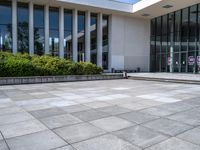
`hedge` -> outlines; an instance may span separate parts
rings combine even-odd
[[[46,76],[67,75],[90,75],[99,74],[103,71],[102,68],[98,67],[95,65],[91,63],[87,62],[75,62],[68,60],[50,56],[46,55],[40,56],[35,55],[33,56],[29,56],[28,54],[24,54],[18,53],[15,56],[11,53],[4,52],[0,52],[0,77],[11,77],[32,76]]]

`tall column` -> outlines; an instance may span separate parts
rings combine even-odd
[[[59,56],[62,58],[64,58],[64,8],[62,7],[60,7],[59,12]]]
[[[33,18],[34,20],[33,13],[33,3],[31,0],[29,3],[29,54],[32,55],[34,54],[34,29]]]
[[[108,38],[108,69],[111,73],[112,67],[112,43],[113,45],[112,40],[112,15],[109,16],[108,29],[109,30],[108,33],[109,34],[108,36],[109,40]]]
[[[90,59],[91,55],[91,44],[90,40],[91,42],[90,38],[91,40],[90,30],[91,32],[90,27],[90,22],[91,18],[90,13],[88,10],[86,13],[86,20],[85,27],[86,25],[85,40],[85,47],[86,51],[85,49],[86,57],[86,61],[89,62],[91,61],[91,57]]]
[[[73,47],[73,49],[72,47],[73,51],[73,61],[77,62],[78,60],[78,13],[77,9],[74,9],[73,12],[73,34],[72,39],[73,45],[72,43]]]
[[[103,30],[103,17],[102,13],[100,13],[98,14],[98,18],[97,33],[97,66],[102,67],[102,56],[103,42],[103,35],[102,30],[103,32],[102,28]]]
[[[17,0],[12,0],[12,49],[14,54],[18,53],[17,52]]]
[[[45,54],[49,54],[49,5],[47,5],[49,4],[45,5]]]

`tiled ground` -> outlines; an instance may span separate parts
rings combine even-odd
[[[155,82],[128,80],[114,80],[110,81],[75,82],[69,83],[39,84],[32,85],[0,86],[0,150],[200,150],[200,85],[195,85],[179,84]]]

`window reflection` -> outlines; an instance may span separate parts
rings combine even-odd
[[[175,72],[181,72],[200,73],[200,34],[199,30],[200,24],[200,4],[199,4],[173,12],[164,16],[159,17],[152,19],[151,24],[151,71],[156,71],[160,72],[165,71],[170,72],[168,71]],[[165,25],[167,20],[167,26]]]
[[[90,38],[91,46],[91,61],[93,64],[97,64],[97,14],[91,14],[90,26],[90,30],[91,40]]]
[[[23,52],[29,53],[29,22],[28,3],[18,3],[17,14],[18,30],[18,52],[25,53]]]
[[[11,2],[9,1],[3,1],[1,0],[0,3],[0,51],[6,51],[11,52],[12,50],[12,15]]]
[[[78,12],[78,61],[85,61],[85,12]]]
[[[68,59],[72,60],[73,58],[72,43],[72,11],[70,10],[65,10],[64,13],[64,38],[65,36],[64,41],[64,56],[67,60]]]
[[[45,43],[44,45],[45,40],[44,29],[44,6],[40,6],[36,5],[34,7],[34,53],[38,55],[43,55],[44,53],[44,47]]]
[[[108,68],[108,55],[109,49],[108,45],[109,47],[108,42],[109,38],[108,37],[108,33],[109,35],[108,30],[108,21],[109,17],[107,15],[103,15],[103,51],[102,60],[103,58],[102,63],[103,63],[102,65],[105,70],[109,69]]]
[[[57,8],[52,8],[52,6],[49,10],[49,51],[52,56],[58,56],[59,54],[59,9]]]

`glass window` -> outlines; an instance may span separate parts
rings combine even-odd
[[[183,51],[187,51],[188,47],[188,35],[189,31],[188,33],[189,29],[189,23],[188,25],[189,21],[189,18],[188,13],[189,9],[187,8],[185,9],[183,9],[182,12],[182,19],[181,34],[181,46],[182,44],[181,49]]]
[[[198,14],[197,9],[197,5],[193,5],[195,6],[190,7],[190,15],[189,30],[189,51],[197,50],[196,49],[196,40],[197,36],[196,38],[197,34],[197,12]]]
[[[90,28],[91,40],[90,39],[91,43],[91,61],[93,64],[97,64],[97,14],[91,14]]]
[[[36,5],[34,7],[34,53],[38,55],[43,55],[45,50],[44,51],[45,46],[45,42],[44,25],[44,6],[40,6]]]
[[[109,16],[105,15],[103,15],[103,51],[102,60],[103,58],[102,63],[103,63],[102,65],[104,69],[108,69],[108,59],[109,47],[108,43],[109,45],[108,39],[109,41],[109,32],[108,34],[109,30],[108,32],[109,24]]]
[[[67,60],[68,59],[72,60],[73,58],[72,42],[72,11],[70,10],[65,10],[64,13],[64,56]]]
[[[12,15],[11,2],[9,1],[4,1],[0,0],[0,51],[6,51],[11,52],[12,50]]]
[[[161,21],[161,17],[158,17],[157,20],[156,30],[157,30],[156,34],[160,36],[162,32],[161,31],[161,25],[162,27]]]
[[[181,10],[177,11],[175,13],[175,26],[174,29],[175,27],[174,31],[176,32],[180,32],[181,24]]]
[[[29,53],[29,18],[28,3],[18,3],[17,14],[18,30],[18,52],[25,53],[23,52]]]
[[[78,61],[85,61],[85,12],[78,12]]]
[[[54,8],[50,7],[49,12],[49,50],[51,55],[54,56],[58,56],[59,54],[59,10],[58,8]]]
[[[156,19],[152,19],[151,22],[151,36],[155,36],[156,32]]]

